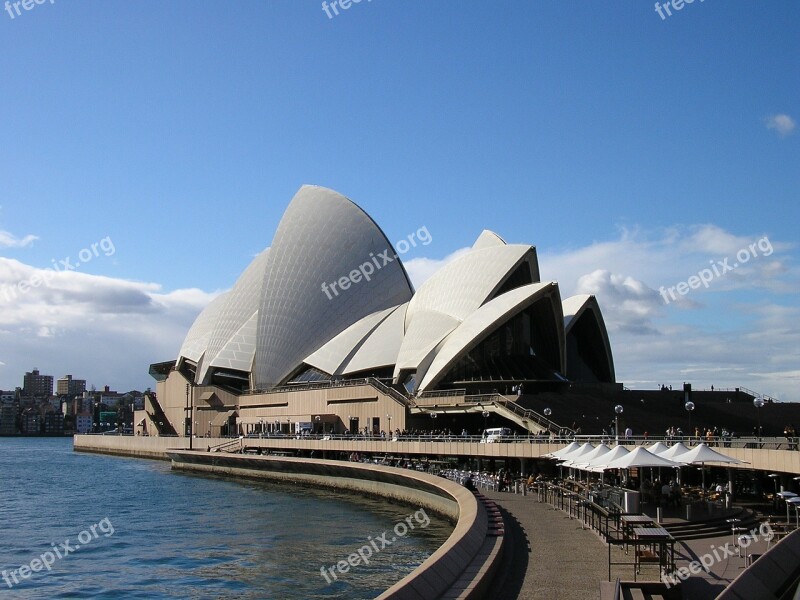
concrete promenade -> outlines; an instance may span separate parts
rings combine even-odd
[[[567,513],[537,501],[535,496],[488,491],[484,494],[495,501],[504,512],[509,524],[506,534],[512,554],[511,560],[504,567],[505,582],[494,598],[501,600],[557,600],[600,599],[600,582],[608,580],[608,546],[594,531],[582,528],[580,519],[570,519]],[[679,542],[675,546],[676,568],[687,567],[695,560],[698,564],[704,555],[714,559],[708,572],[693,573],[681,586],[684,600],[712,600],[743,572],[745,564],[744,552],[731,555],[723,550],[726,546],[733,552],[732,536],[728,536]],[[612,579],[633,580],[633,566],[618,565],[611,568]],[[644,566],[638,581],[657,581],[659,576],[655,566]],[[632,556],[626,556],[621,548],[612,545],[612,562],[632,561]],[[747,554],[766,552],[766,541],[759,539],[747,548]]]

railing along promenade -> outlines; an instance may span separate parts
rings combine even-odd
[[[438,457],[496,459],[536,459],[561,448],[571,442],[615,445],[614,436],[570,436],[566,437],[539,435],[508,436],[500,441],[487,443],[486,439],[480,436],[423,433],[394,436],[325,434],[321,435],[302,435],[252,434],[248,436],[233,436],[226,438],[193,438],[193,446],[198,449],[207,449],[230,440],[242,439],[241,446],[246,449],[260,449],[272,452],[358,452],[397,457]],[[800,474],[800,452],[798,448],[798,438],[772,437],[754,437],[698,438],[694,436],[670,437],[642,437],[620,438],[620,444],[629,446],[648,445],[660,441],[668,445],[680,441],[690,447],[702,442],[729,456],[742,460],[744,464],[730,466],[736,468]],[[117,437],[117,434],[94,434],[86,437]],[[176,446],[184,446],[185,439],[174,436]],[[149,439],[164,439],[135,436],[144,443]],[[119,435],[134,443],[131,435]]]

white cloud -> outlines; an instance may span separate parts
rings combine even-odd
[[[116,279],[72,271],[55,273],[26,265],[18,261],[0,257],[0,348],[14,351],[2,357],[7,366],[3,370],[0,388],[5,389],[21,385],[22,374],[35,366],[57,377],[70,373],[100,387],[107,384],[118,389],[143,389],[154,384],[147,372],[149,363],[174,358],[189,327],[199,312],[216,294],[188,288],[164,293],[158,284]]]
[[[767,117],[765,120],[766,128],[775,130],[781,137],[789,136],[794,130],[796,126],[796,123],[793,118],[785,114],[777,114]]]
[[[18,238],[8,231],[0,230],[0,248],[21,248],[29,245],[39,238],[37,236],[29,234],[22,238]]]

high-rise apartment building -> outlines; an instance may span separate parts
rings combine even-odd
[[[72,375],[66,375],[56,381],[56,394],[60,396],[64,395],[69,396],[73,396],[81,394],[86,390],[86,380],[74,379]]]
[[[41,375],[38,369],[33,369],[33,372],[26,372],[24,376],[23,393],[28,396],[39,397],[50,397],[53,393],[53,376],[47,375]]]

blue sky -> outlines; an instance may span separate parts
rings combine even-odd
[[[697,0],[662,20],[650,2],[506,2],[365,0],[329,19],[317,0],[152,3],[50,0],[20,13],[0,11],[0,182],[0,290],[30,279],[35,272],[97,245],[91,258],[53,282],[0,301],[0,389],[14,388],[34,365],[57,377],[67,373],[119,389],[148,387],[147,364],[173,358],[193,318],[215,294],[228,288],[257,252],[268,246],[281,215],[294,193],[304,182],[334,188],[362,206],[395,242],[425,225],[434,241],[403,256],[417,284],[487,227],[511,242],[536,244],[544,278],[559,280],[563,294],[596,293],[609,323],[619,379],[633,386],[692,381],[698,386],[745,386],[786,399],[796,399],[800,373],[797,245],[800,120],[800,3]],[[659,293],[764,237],[774,249],[667,304]],[[101,250],[100,240],[113,242],[113,253]]]

